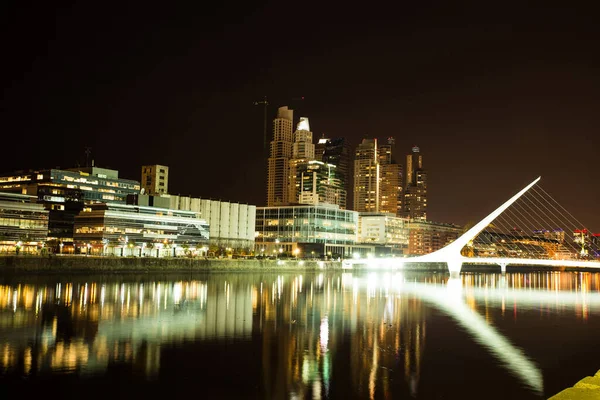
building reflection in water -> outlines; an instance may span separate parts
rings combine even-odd
[[[32,376],[49,373],[75,373],[83,377],[102,374],[111,364],[130,364],[135,373],[148,379],[155,379],[160,372],[161,346],[183,346],[187,343],[216,340],[259,341],[260,352],[254,356],[262,369],[262,389],[267,398],[317,398],[355,396],[368,397],[417,396],[427,337],[427,321],[440,289],[448,286],[447,277],[439,274],[416,275],[330,273],[326,274],[214,274],[200,280],[125,282],[93,282],[77,281],[48,284],[0,284],[0,373]],[[572,307],[578,319],[588,319],[591,307],[599,307],[600,274],[545,272],[541,273],[485,274],[463,274],[456,309],[475,311],[485,335],[489,337],[494,321],[493,309],[516,313],[531,302],[541,309]],[[520,355],[522,366],[505,366],[525,376],[534,390],[541,384],[541,377],[525,355]],[[504,350],[511,344],[493,330]],[[332,379],[341,380],[347,384],[332,386]]]

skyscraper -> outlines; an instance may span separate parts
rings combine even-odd
[[[325,150],[326,146],[330,139],[326,138],[325,134],[322,134],[322,137],[318,139],[318,140],[315,146],[315,159],[318,161],[323,161],[323,157]]]
[[[379,211],[379,195],[380,169],[377,139],[363,139],[356,149],[354,165],[354,179],[353,206],[355,211],[364,212],[368,212]]]
[[[346,192],[343,187],[341,181],[336,174],[336,165],[324,163],[320,161],[312,160],[311,161],[303,162],[297,165],[296,172],[296,181],[297,189],[295,196],[300,204],[334,204],[339,205],[341,209],[346,203]]]
[[[334,138],[325,141],[321,160],[327,164],[331,164],[336,166],[336,176],[345,192],[344,197],[346,200],[351,192],[350,150],[346,138]],[[347,200],[339,204],[341,208],[350,208],[350,205]]]
[[[285,205],[289,204],[289,163],[292,156],[293,138],[292,130],[293,124],[293,110],[288,109],[287,105],[278,109],[277,117],[273,120],[273,139],[270,144],[270,156],[268,160],[267,199],[267,206],[269,207]]]
[[[300,183],[297,179],[298,177],[298,168],[299,166],[315,159],[315,146],[312,142],[312,133],[310,130],[309,120],[305,117],[301,117],[294,134],[294,142],[292,148],[292,157],[290,160],[289,167],[288,190],[288,204],[294,204],[299,203]]]
[[[160,165],[147,165],[142,167],[142,175],[141,184],[142,188],[146,194],[153,195],[168,194],[168,173],[169,169],[168,166]]]
[[[423,166],[423,158],[418,146],[413,146],[411,154],[407,155],[406,185],[405,186],[403,206],[403,213],[405,217],[416,220],[426,220],[427,202],[427,173]]]
[[[395,138],[389,137],[386,144],[380,145],[378,154],[380,167],[380,191],[379,210],[377,211],[392,213],[397,216],[401,216],[402,212],[402,168],[401,164],[397,163],[395,157]]]

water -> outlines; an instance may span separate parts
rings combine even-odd
[[[510,398],[546,398],[600,369],[600,273],[554,272],[465,274],[459,279],[451,279],[443,273],[378,273],[266,274],[252,273],[185,275],[129,275],[54,277],[7,277],[0,279],[0,398],[12,393],[45,398],[274,398],[425,398],[501,399]]]

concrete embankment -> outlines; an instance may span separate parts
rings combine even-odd
[[[207,259],[185,258],[170,258],[98,257],[74,256],[5,256],[0,258],[0,273],[90,273],[151,272],[238,271],[287,271],[296,271],[342,270],[342,263],[335,261],[313,261],[279,260]]]
[[[564,390],[549,399],[550,400],[577,400],[600,399],[600,370],[593,376],[589,376],[584,378],[578,382],[572,387]]]

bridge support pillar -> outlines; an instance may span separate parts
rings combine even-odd
[[[505,263],[499,263],[499,265],[501,268],[501,273],[504,274],[506,273],[506,268],[507,264]]]
[[[458,278],[460,275],[461,270],[462,266],[462,261],[458,260],[456,261],[447,261],[448,270],[449,270],[451,278]]]

